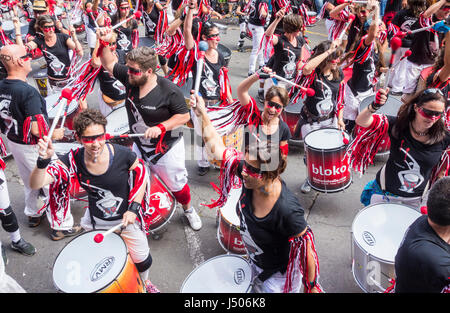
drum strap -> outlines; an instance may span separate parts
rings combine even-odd
[[[335,114],[334,110],[327,115],[325,116],[316,116],[310,113],[305,104],[302,108],[302,117],[306,117],[305,119],[307,123],[312,124],[316,122],[321,122],[329,119],[333,117]]]

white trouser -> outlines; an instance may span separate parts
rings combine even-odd
[[[206,145],[203,145],[202,130],[202,128],[197,116],[196,115],[192,108],[191,111],[191,117],[194,127],[195,134],[197,135],[195,139],[194,146],[194,159],[197,160],[197,163],[199,167],[209,167],[210,165],[209,160],[208,162],[208,157]]]
[[[430,64],[420,65],[413,63],[406,59],[405,70],[405,81],[403,87],[403,93],[406,94],[411,94],[415,93],[418,81],[418,80],[423,69],[430,66]]]
[[[42,215],[42,213],[38,214],[39,208],[37,202],[40,191],[31,189],[29,182],[30,182],[30,176],[32,171],[35,167],[38,156],[38,145],[26,145],[18,144],[7,139],[9,149],[13,156],[21,178],[24,184],[25,198],[25,205],[24,212],[26,216],[33,217],[37,217]],[[62,221],[60,225],[52,223],[51,214],[46,215],[53,230],[65,230],[70,229],[73,225],[73,217],[71,213],[70,204],[69,202],[69,208],[65,216],[66,217],[60,217]],[[48,195],[48,185],[42,188],[46,196]]]
[[[245,34],[246,30],[246,23],[244,22],[239,24],[240,31],[241,33],[244,32]]]
[[[26,293],[26,292],[17,282],[17,281],[7,274],[6,275],[5,266],[2,256],[0,254],[0,292],[3,293]],[[1,249],[1,241],[0,243],[0,251]]]
[[[0,183],[1,181],[0,188],[0,212],[6,209],[10,206],[10,201],[7,184],[6,176],[3,170],[1,168],[0,170]]]
[[[396,52],[395,54],[395,58],[396,62],[389,77],[389,81],[388,83],[390,87],[391,85],[391,91],[394,92],[402,92],[406,81],[407,59],[400,60],[400,59],[409,48],[399,48]]]
[[[264,35],[264,27],[262,26],[258,26],[248,23],[249,29],[252,34],[252,49],[251,54],[249,60],[249,68],[248,72],[253,73],[257,70],[256,66],[258,65],[260,67],[264,66],[264,49],[260,49],[260,45]]]
[[[309,123],[304,124],[301,129],[302,138],[304,139],[311,131],[323,128],[337,128],[338,126],[337,122],[337,118],[334,117],[320,122],[315,122],[311,124]]]
[[[149,257],[150,251],[147,238],[145,232],[141,228],[138,220],[133,224],[129,224],[126,228],[121,231],[121,236],[125,242],[131,257],[134,263],[140,263],[144,261]],[[95,229],[109,229],[119,224],[122,220],[111,221],[107,221],[103,220],[93,217],[95,224]],[[92,230],[93,228],[89,209],[87,209],[84,215],[81,219],[80,223],[82,227],[86,230]]]
[[[332,41],[333,40],[332,38],[332,34],[331,30],[330,30],[333,25],[333,21],[329,19],[325,19],[325,24],[328,36],[328,40]]]
[[[150,169],[150,173],[156,173],[169,189],[170,191],[175,192],[182,190],[188,181],[188,175],[185,164],[185,152],[184,141],[182,137],[164,156],[160,158],[156,164],[150,162],[146,162]],[[146,160],[142,156],[138,148],[134,142],[133,145],[133,150],[139,158]]]
[[[345,84],[344,101],[343,118],[354,121],[360,112],[360,105],[363,100],[368,97],[374,94],[374,90],[370,89],[364,92],[360,92],[355,96],[352,91],[348,84]]]
[[[254,283],[252,292],[256,293],[282,293],[285,285],[286,277],[286,272],[283,274],[279,273],[281,272],[277,272],[271,276],[263,282],[257,278],[254,279],[253,283]],[[291,293],[299,293],[302,286],[301,282],[303,277],[299,273],[299,278],[293,282],[292,291]],[[253,263],[251,264],[253,276],[254,277],[257,277],[263,270]]]

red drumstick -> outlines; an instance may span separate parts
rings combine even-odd
[[[103,241],[106,236],[119,229],[123,226],[123,223],[121,223],[111,228],[107,231],[102,233],[99,233],[94,236],[94,241],[97,243],[99,243]]]
[[[315,95],[315,90],[311,88],[309,88],[303,87],[280,76],[273,74],[275,75],[270,75],[272,76],[278,80],[283,81],[296,87],[301,89],[302,91],[306,92],[307,96],[311,97]]]
[[[121,22],[115,25],[111,28],[113,30],[119,27],[125,23],[126,23],[130,20],[134,18],[137,20],[139,20],[141,18],[142,14],[140,11],[136,11],[133,15]]]
[[[400,59],[400,61],[408,57],[412,54],[411,50],[407,50],[404,54]]]
[[[349,142],[349,141],[345,134],[345,131],[342,131],[343,139],[344,146],[345,144],[346,146]]]
[[[47,137],[51,139],[52,135],[60,117],[62,113],[62,111],[64,107],[62,104],[58,109],[58,110],[52,124],[50,129],[47,135]],[[68,88],[66,88],[62,90],[61,95],[58,100],[57,102],[58,104],[61,99],[65,98],[67,102],[67,105],[71,102],[72,98],[72,89]]]
[[[106,133],[105,135],[105,139],[107,140],[116,139],[125,138],[140,137],[144,137],[145,135],[144,133],[136,134],[129,134],[113,135]]]

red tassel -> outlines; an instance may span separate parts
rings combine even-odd
[[[391,284],[392,285],[387,288],[386,289],[383,293],[394,293],[395,291],[395,286],[396,282],[395,279],[390,279],[389,281]]]
[[[165,153],[167,148],[167,145],[163,143],[163,140],[166,133],[166,130],[163,124],[158,124],[157,127],[160,128],[161,131],[160,138],[155,149],[155,153],[157,154],[161,153]]]

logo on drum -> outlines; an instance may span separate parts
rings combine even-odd
[[[364,241],[370,246],[374,246],[376,243],[376,241],[374,237],[370,232],[366,231],[364,231],[362,235]]]
[[[96,264],[91,274],[91,281],[93,282],[97,281],[107,274],[112,267],[113,267],[115,260],[114,256],[110,256],[103,259],[103,260]]]
[[[240,268],[236,270],[234,274],[234,280],[237,285],[238,285],[242,284],[245,280],[245,273],[243,269],[241,268]]]
[[[321,165],[319,167],[315,167],[314,163],[312,163],[312,172],[317,175],[330,176],[342,175],[343,174],[347,171],[347,166],[345,165],[340,166],[342,167],[336,167],[334,164],[333,167],[331,169],[327,168],[324,169]]]

